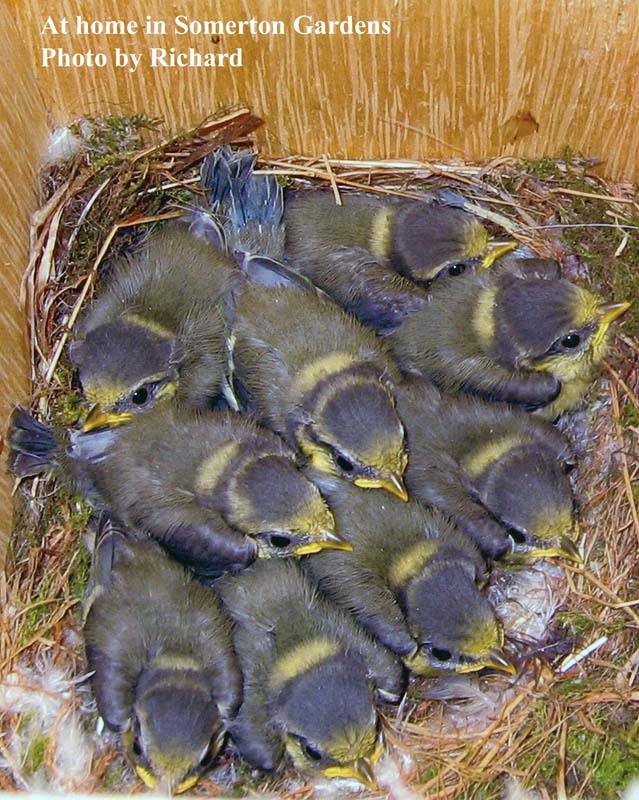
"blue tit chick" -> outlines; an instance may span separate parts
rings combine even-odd
[[[410,494],[423,503],[437,507],[452,517],[458,526],[473,538],[486,557],[494,558],[507,554],[509,560],[528,561],[541,557],[561,556],[572,561],[581,561],[573,536],[577,528],[574,497],[566,473],[574,462],[570,447],[564,436],[548,422],[506,405],[487,403],[478,398],[445,396],[425,380],[414,377],[397,386],[398,411],[406,427],[410,455],[406,478]]]
[[[84,627],[87,658],[98,709],[108,728],[118,733],[138,776],[151,788],[169,795],[189,790],[213,764],[223,744],[227,727],[241,701],[241,674],[232,644],[231,625],[212,589],[203,586],[151,541],[132,540],[104,518],[94,556],[93,573],[98,576]]]
[[[220,394],[226,372],[226,321],[222,301],[234,285],[238,274],[234,263],[222,250],[190,232],[188,224],[172,223],[152,234],[138,253],[115,261],[92,302],[80,318],[69,349],[70,359],[77,368],[84,396],[93,405],[85,424],[85,430],[120,424],[164,401],[173,398],[187,408],[208,409]]]
[[[274,251],[268,252],[276,236],[272,229],[278,212],[272,209],[281,199],[281,190],[273,177],[253,175],[223,188],[225,172],[221,175],[214,196],[230,196],[224,202],[235,210],[227,219],[227,241],[243,242],[242,220],[249,220],[251,245],[257,249],[244,266],[250,277],[234,292],[230,344],[234,389],[243,408],[294,446],[316,467],[366,488],[383,489],[407,499],[402,477],[407,463],[403,427],[394,408],[393,381],[400,376],[380,339],[323,295],[293,275],[289,280],[283,265],[264,266]],[[261,188],[266,180],[269,190]]]
[[[359,193],[346,193],[341,196],[342,205],[337,205],[332,193],[319,191],[288,193],[284,209],[287,255],[293,263],[308,264],[308,268],[321,270],[323,258],[339,248],[360,248],[367,251],[383,264],[416,283],[427,284],[444,272],[455,278],[469,267],[480,265],[487,268],[505,250],[489,250],[488,232],[478,219],[463,210],[439,203],[420,200],[405,200],[384,196]],[[348,273],[348,261],[343,268]]]
[[[240,574],[225,576],[215,583],[224,605],[234,621],[234,641],[244,680],[243,702],[231,729],[231,734],[242,756],[254,767],[265,770],[275,770],[286,754],[304,772],[320,772],[329,777],[353,778],[370,788],[377,788],[372,768],[383,750],[376,704],[378,697],[397,701],[403,689],[403,671],[396,657],[368,636],[350,616],[320,596],[295,561],[261,561]]]
[[[487,268],[502,253],[512,249],[513,245],[488,250],[488,233],[479,221],[464,211],[434,202],[411,200],[398,201],[393,198],[351,193],[343,195],[341,206],[336,205],[332,194],[317,192],[288,193],[284,210],[284,222],[286,230],[286,256],[291,264],[344,308],[378,333],[385,335],[428,302],[427,288],[434,279],[441,283],[475,268]]]
[[[225,571],[242,569],[258,557],[280,557],[306,555],[326,547],[346,548],[350,547],[336,534],[333,516],[316,487],[298,469],[294,453],[275,435],[234,412],[212,411],[202,416],[167,405],[160,406],[120,427],[89,433],[78,431],[55,431],[34,420],[23,408],[14,412],[10,436],[13,471],[23,476],[52,469],[67,486],[89,496],[98,507],[108,507],[127,527],[155,538],[173,555],[203,577],[213,577]]]
[[[410,669],[423,675],[442,671],[470,672],[489,667],[513,673],[514,669],[502,652],[503,631],[490,604],[479,588],[486,578],[486,565],[475,545],[440,512],[426,509],[417,502],[400,503],[395,498],[373,493],[363,493],[355,487],[325,476],[314,476],[331,506],[341,534],[354,548],[335,559],[318,554],[304,559],[304,565],[323,593],[353,614],[361,624],[383,644],[401,657]]]
[[[453,393],[463,392],[475,394],[487,400],[510,402],[530,410],[539,409],[549,420],[575,407],[590,385],[609,347],[611,323],[627,310],[629,303],[607,304],[591,292],[564,279],[551,280],[541,277],[523,277],[509,270],[480,271],[439,291],[433,288],[430,306],[410,316],[386,338],[403,371],[428,377],[444,390]]]

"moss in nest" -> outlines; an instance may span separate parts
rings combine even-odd
[[[69,576],[69,588],[71,596],[77,599],[82,599],[89,577],[91,561],[91,557],[89,551],[83,545],[78,544],[79,552],[75,559],[73,568]]]
[[[582,637],[591,632],[597,629],[600,621],[586,614],[575,611],[561,611],[556,614],[555,621],[566,626],[575,636]]]
[[[593,282],[604,295],[616,301],[636,298],[639,293],[639,217],[619,218],[620,224],[634,226],[634,229],[614,227],[614,218],[608,213],[619,208],[602,200],[576,197],[560,212],[561,223],[568,226],[585,224],[589,227],[565,227],[561,233],[564,240],[588,266]],[[624,318],[624,331],[627,335],[636,337],[639,333],[639,306],[635,302]],[[624,249],[619,255],[614,255],[628,236]],[[594,191],[590,185],[587,190]]]
[[[36,734],[30,742],[24,758],[23,769],[26,775],[30,776],[37,772],[43,765],[46,755],[47,749],[50,743],[50,738],[43,734]]]
[[[278,175],[276,179],[278,184],[284,189],[285,189],[295,184],[295,182],[292,178],[288,176]]]
[[[569,730],[566,741],[566,751],[568,762],[571,766],[570,772],[576,773],[580,781],[584,776],[589,776],[597,800],[615,800],[631,778],[639,774],[639,742],[637,737],[639,726],[636,722],[626,729],[613,730],[604,718],[600,723],[602,729],[607,731],[605,735],[583,728],[573,732]]]
[[[72,133],[86,139],[86,150],[89,163],[97,170],[102,170],[136,155],[146,143],[144,132],[157,132],[161,120],[142,114],[134,114],[128,116],[88,117],[70,126]]]

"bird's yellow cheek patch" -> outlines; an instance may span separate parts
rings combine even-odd
[[[388,580],[390,585],[394,590],[406,584],[409,580],[419,574],[424,566],[432,557],[438,549],[438,543],[434,541],[424,540],[417,543],[410,548],[401,553],[391,564],[388,573]]]
[[[305,437],[298,438],[298,444],[303,453],[309,460],[312,466],[322,472],[337,475],[339,475],[334,465],[333,460],[329,452],[324,448]]]
[[[466,252],[467,257],[474,258],[480,256],[486,249],[488,245],[488,232],[479,222],[475,225],[473,225],[473,232],[471,236],[467,241]]]
[[[373,218],[371,228],[369,244],[371,250],[377,259],[385,259],[389,257],[391,245],[391,230],[392,222],[395,212],[393,208],[385,207],[379,210]]]
[[[419,647],[416,652],[411,656],[407,656],[402,659],[408,669],[418,675],[430,676],[432,677],[441,674],[441,670],[439,670],[432,665]]]
[[[486,618],[483,624],[478,625],[465,644],[465,651],[480,659],[489,654],[494,650],[502,647],[504,640],[504,634],[501,626],[494,618]]]
[[[305,641],[281,657],[277,662],[271,676],[271,685],[277,689],[295,677],[337,654],[338,646],[335,641],[325,638],[318,638]]]
[[[156,396],[156,401],[159,399],[165,400],[173,398],[176,394],[178,389],[178,381],[169,381],[160,388]]]
[[[482,474],[484,470],[515,448],[525,443],[525,437],[513,435],[490,442],[483,446],[478,448],[470,453],[463,459],[462,464],[467,472],[472,476],[476,476]]]

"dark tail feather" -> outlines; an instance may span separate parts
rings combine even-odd
[[[231,201],[230,214],[231,222],[237,227],[242,227],[250,223],[254,223],[264,226],[281,226],[283,215],[283,192],[275,176],[267,175],[256,175],[251,174],[247,180],[237,184],[231,184],[230,201]]]
[[[207,195],[209,205],[213,213],[225,217],[229,215],[231,203],[231,194],[240,195],[243,187],[252,175],[257,155],[249,151],[239,151],[234,153],[229,146],[225,146],[218,149],[207,158],[203,165],[201,175],[201,184]]]
[[[283,192],[275,177],[253,174],[256,158],[255,154],[247,150],[233,153],[227,146],[217,150],[206,159],[202,169],[201,185],[206,192],[211,212],[218,217],[224,229],[228,251],[241,250],[247,252],[279,256],[283,246],[278,239],[278,231],[283,238],[282,220],[283,216]]]
[[[36,420],[30,412],[21,406],[17,406],[11,414],[8,433],[9,451],[9,468],[11,472],[21,478],[35,476],[43,473],[54,467],[54,455],[57,447],[52,428]]]

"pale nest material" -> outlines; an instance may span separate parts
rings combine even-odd
[[[11,715],[17,722],[5,730],[4,743],[4,756],[0,762],[3,767],[12,770],[24,788],[33,791],[73,792],[85,787],[90,780],[92,763],[97,747],[87,730],[89,707],[82,702],[91,699],[85,694],[84,698],[76,692],[78,684],[84,681],[86,676],[74,677],[68,670],[56,666],[47,659],[42,658],[32,667],[21,665],[5,676],[0,684],[0,713]],[[27,774],[24,769],[38,740],[44,749],[42,762],[33,773]]]

